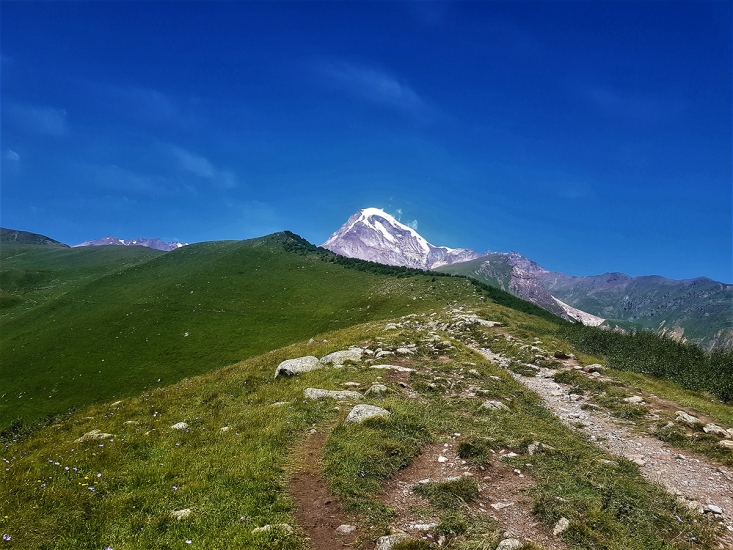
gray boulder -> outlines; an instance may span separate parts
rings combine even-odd
[[[499,401],[490,400],[485,402],[481,405],[481,409],[496,410],[509,410],[509,408],[503,403]]]
[[[363,399],[363,395],[359,392],[347,390],[329,390],[313,388],[306,388],[304,391],[305,398],[313,400],[327,398],[340,400],[349,399]]]
[[[325,365],[331,364],[335,367],[342,367],[346,361],[360,361],[362,356],[363,352],[360,348],[351,348],[347,350],[337,351],[329,354],[321,358],[320,362]]]
[[[275,377],[284,376],[292,376],[318,369],[323,367],[323,365],[316,356],[305,356],[302,357],[286,360],[280,363],[276,370]]]
[[[371,418],[376,418],[380,417],[385,418],[390,416],[390,412],[382,408],[366,404],[360,404],[353,407],[346,418],[344,423],[361,423]]]
[[[365,392],[365,395],[370,396],[379,396],[384,394],[388,392],[388,389],[386,385],[375,383]]]

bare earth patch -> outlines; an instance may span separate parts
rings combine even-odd
[[[499,460],[502,453],[497,453],[496,460],[482,469],[459,458],[456,453],[460,439],[456,436],[450,443],[429,445],[406,467],[385,483],[381,500],[394,509],[397,515],[392,525],[416,538],[435,539],[434,528],[441,518],[428,514],[428,503],[414,492],[414,487],[421,481],[429,480],[436,482],[457,476],[467,476],[479,482],[480,492],[478,498],[465,505],[473,514],[482,514],[494,520],[507,535],[528,542],[534,542],[549,550],[567,548],[560,539],[553,536],[550,529],[535,520],[532,510],[532,501],[521,491],[533,485],[533,480],[524,471],[521,476]]]
[[[342,504],[330,491],[326,481],[321,474],[321,463],[323,448],[328,434],[317,432],[311,433],[295,454],[293,472],[290,479],[290,493],[296,508],[295,516],[298,524],[310,539],[310,547],[320,550],[337,550],[352,546],[358,536],[358,529],[348,533],[340,533],[336,530],[342,525],[356,525],[344,511]]]

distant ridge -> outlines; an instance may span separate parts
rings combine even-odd
[[[0,228],[0,243],[5,244],[27,244],[48,246],[57,247],[63,247],[68,248],[68,245],[41,234],[24,231],[5,228]]]
[[[130,240],[122,239],[112,236],[106,236],[100,239],[90,240],[73,246],[76,247],[101,246],[142,246],[163,251],[170,251],[187,245],[189,243],[182,243],[177,241],[165,242],[158,238],[138,238]]]

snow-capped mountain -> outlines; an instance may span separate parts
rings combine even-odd
[[[187,245],[189,243],[183,243],[175,241],[167,243],[158,238],[149,239],[145,238],[140,238],[129,240],[121,239],[111,236],[106,236],[100,239],[90,240],[73,246],[75,247],[96,246],[142,246],[163,251],[170,251]]]
[[[412,228],[401,223],[381,209],[367,207],[352,215],[347,222],[321,246],[340,255],[391,265],[423,269],[428,269],[479,258],[483,255],[471,249],[454,249],[442,246],[434,246],[428,242]]]

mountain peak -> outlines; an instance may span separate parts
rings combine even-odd
[[[481,256],[478,252],[468,249],[456,249],[432,245],[414,229],[400,222],[382,210],[374,207],[368,207],[360,210],[351,216],[339,230],[330,236],[322,246],[327,249],[344,256],[358,258],[385,264],[423,269],[427,269],[477,258]]]

